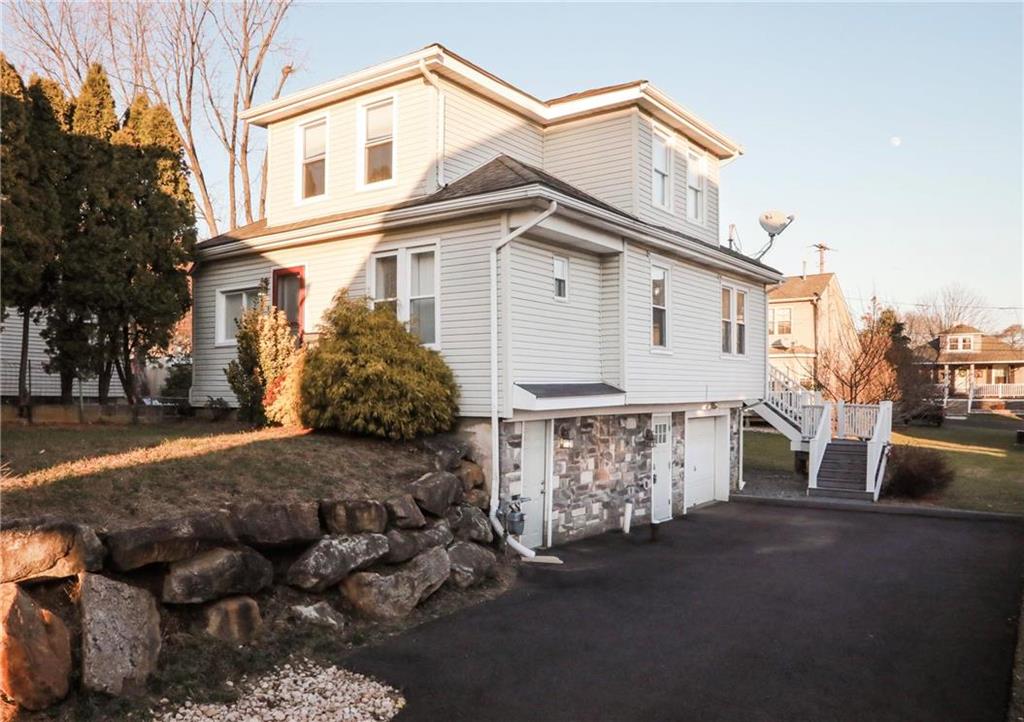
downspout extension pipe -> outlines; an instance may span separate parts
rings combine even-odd
[[[551,201],[547,209],[528,222],[501,238],[494,246],[490,254],[490,342],[491,401],[491,495],[489,516],[491,524],[497,534],[505,539],[509,546],[520,555],[527,558],[534,558],[537,554],[513,538],[507,535],[497,515],[500,498],[499,420],[498,397],[498,328],[497,315],[498,301],[497,278],[497,254],[509,243],[544,221],[558,210],[558,201]]]

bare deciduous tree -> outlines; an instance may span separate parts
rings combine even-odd
[[[176,0],[159,4],[140,0],[80,2],[27,0],[9,5],[13,48],[27,68],[57,80],[69,95],[76,94],[90,62],[104,64],[119,94],[121,107],[126,107],[134,96],[143,92],[172,109],[185,150],[200,211],[210,234],[219,232],[216,203],[209,182],[210,158],[200,159],[201,123],[207,122],[226,153],[228,197],[223,207],[227,227],[234,228],[240,217],[254,221],[253,207],[264,208],[265,182],[254,183],[249,156],[253,151],[247,124],[240,119],[240,113],[254,104],[265,68],[273,55],[287,51],[276,39],[292,0],[241,0],[235,3],[217,3],[210,0]],[[287,61],[273,97],[278,96],[294,65]]]
[[[929,339],[935,337],[940,333],[958,325],[966,325],[981,329],[989,325],[991,320],[989,311],[985,308],[986,302],[981,295],[959,283],[954,282],[946,285],[921,301],[920,310],[914,313],[915,318],[914,323],[927,332]]]
[[[869,314],[864,317],[863,324],[856,340],[841,338],[818,354],[815,377],[815,383],[825,398],[834,401],[842,400],[851,403],[872,404],[897,398],[899,392],[897,371],[891,359],[893,322],[896,316],[890,311],[884,311],[879,314]]]

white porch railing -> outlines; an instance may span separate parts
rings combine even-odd
[[[846,438],[867,439],[871,438],[879,412],[880,406],[872,404],[849,404],[839,400],[837,404],[835,431],[836,437],[842,439]]]
[[[973,396],[976,398],[1024,398],[1024,384],[984,384],[975,386]]]
[[[804,436],[811,436],[807,433],[808,421],[805,417],[805,411],[809,406],[821,403],[820,393],[807,390],[796,380],[783,371],[769,365],[766,395],[766,400],[774,409],[793,422],[801,431]]]
[[[867,461],[865,483],[865,490],[873,495],[873,499],[877,501],[884,475],[891,438],[892,414],[892,401],[883,401],[876,407],[877,413],[867,445]]]
[[[808,458],[808,488],[812,489],[817,488],[817,477],[827,447],[832,438],[832,403],[825,403],[820,408],[817,425],[809,443]]]

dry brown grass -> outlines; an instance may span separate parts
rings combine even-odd
[[[120,426],[5,427],[2,432],[2,453],[5,470],[0,487],[0,513],[5,518],[53,514],[111,529],[133,525],[144,520],[241,501],[286,501],[338,497],[386,497],[430,468],[431,458],[415,445],[308,432],[301,429],[272,428],[249,431],[237,425],[191,422],[156,425]]]

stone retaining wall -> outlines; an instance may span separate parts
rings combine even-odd
[[[86,691],[125,696],[143,691],[161,653],[162,628],[180,611],[200,632],[237,644],[247,644],[259,635],[263,624],[259,601],[274,585],[287,585],[308,603],[293,605],[290,618],[336,630],[346,625],[346,613],[387,621],[404,616],[446,583],[460,590],[495,577],[498,565],[481,467],[465,458],[467,447],[457,442],[435,449],[438,469],[409,484],[406,493],[384,501],[364,499],[268,504],[250,503],[146,523],[133,528],[98,534],[86,526],[60,519],[4,520],[0,533],[0,687],[5,699],[27,709],[42,709],[59,702],[76,682]],[[48,609],[50,588],[70,583],[73,587],[71,609]]]

